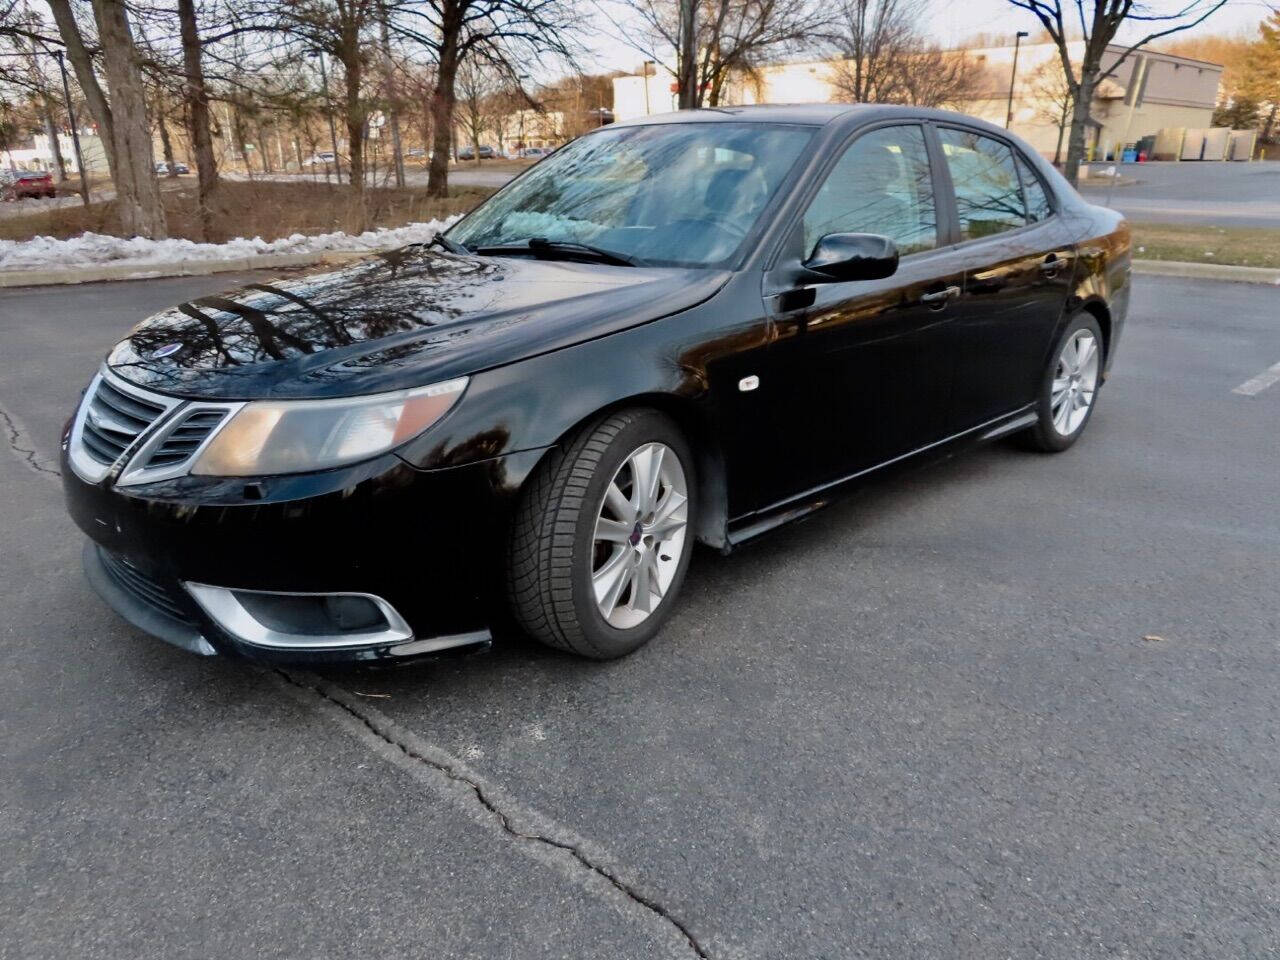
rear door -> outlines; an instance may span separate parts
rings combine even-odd
[[[1035,400],[1050,343],[1065,305],[1074,268],[1074,251],[1052,206],[1049,192],[1017,150],[1003,139],[957,126],[938,126],[937,133],[954,193],[959,260],[965,272],[964,289],[950,330],[954,346],[955,376],[951,409],[953,433],[976,426]]]

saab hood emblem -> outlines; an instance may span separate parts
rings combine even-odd
[[[183,344],[178,342],[170,342],[159,347],[150,353],[149,358],[153,360],[160,360],[172,356],[183,349]]]

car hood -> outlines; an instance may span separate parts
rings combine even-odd
[[[711,296],[728,278],[727,272],[697,269],[637,268],[511,257],[460,256],[413,246],[290,280],[251,284],[235,292],[193,300],[146,319],[112,350],[106,361],[115,373],[140,386],[180,396],[231,400],[355,395],[416,386],[469,374],[607,334],[683,310]]]

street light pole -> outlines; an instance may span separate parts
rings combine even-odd
[[[64,92],[64,98],[71,130],[77,167],[80,177],[80,191],[83,203],[86,207],[90,204],[89,183],[89,175],[83,159],[76,121],[69,86],[69,82],[62,51],[52,51],[52,55],[58,63]]]
[[[645,112],[646,116],[650,115],[649,72],[650,66],[656,63],[648,60],[643,62],[644,100],[645,98]]]
[[[331,136],[331,140],[334,158],[335,175],[338,183],[341,183],[341,170],[333,111],[324,59],[323,51],[316,51],[315,55],[319,62],[326,107],[326,112]]]
[[[1027,31],[1017,31],[1015,39],[1015,49],[1012,68],[1005,128],[1010,129],[1013,116],[1013,102],[1020,42],[1022,38],[1030,36]]]

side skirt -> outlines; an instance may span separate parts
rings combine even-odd
[[[946,453],[952,449],[984,442],[1010,435],[1033,424],[1036,418],[1034,404],[1027,404],[1011,412],[876,465],[820,485],[761,509],[729,521],[728,544],[722,551],[726,553],[736,546],[768,531],[818,510],[849,491],[856,484],[892,467],[904,465],[913,460]]]

